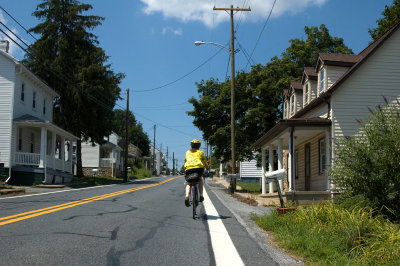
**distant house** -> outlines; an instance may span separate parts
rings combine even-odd
[[[90,175],[94,174],[101,176],[105,176],[122,177],[124,169],[123,166],[122,152],[123,150],[118,144],[120,137],[115,133],[113,133],[109,136],[104,138],[104,144],[93,144],[89,141],[85,142],[83,140],[81,145],[82,161],[82,166],[84,175]]]
[[[8,53],[9,41],[0,41],[0,171],[2,180],[8,179],[8,182],[13,184],[28,185],[44,183],[58,183],[67,182],[72,179],[72,144],[77,138],[72,134],[53,124],[53,100],[60,95]]]
[[[283,119],[256,141],[253,146],[262,150],[263,165],[268,158],[269,164],[269,171],[278,170],[273,167],[274,150],[278,155],[278,169],[285,169],[288,177],[279,183],[288,199],[311,201],[327,198],[331,198],[335,190],[334,180],[331,180],[327,173],[334,160],[335,150],[332,139],[355,135],[359,127],[356,119],[364,120],[369,114],[368,108],[373,108],[379,104],[384,104],[383,95],[391,102],[395,102],[400,96],[400,25],[399,23],[378,40],[374,42],[357,55],[335,54],[320,54],[314,68],[305,68],[301,82],[292,82],[289,89],[283,91]],[[262,191],[266,197],[276,197],[276,188],[270,183],[269,188],[269,194],[265,194],[268,187],[263,186]],[[268,170],[263,167],[263,174]]]

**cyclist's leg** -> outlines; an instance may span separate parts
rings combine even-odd
[[[189,200],[190,186],[189,182],[186,182],[185,193],[185,206],[189,207],[190,205]],[[189,171],[188,169],[185,173],[185,175],[187,175],[191,173],[190,169]]]

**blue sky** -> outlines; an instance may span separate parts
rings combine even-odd
[[[93,31],[99,38],[100,46],[105,50],[114,71],[125,73],[126,77],[121,84],[121,100],[116,108],[123,109],[126,105],[126,88],[130,89],[130,108],[142,124],[149,137],[153,142],[153,127],[156,123],[156,146],[166,153],[167,146],[169,153],[169,163],[171,167],[173,151],[181,166],[190,141],[195,138],[201,139],[201,133],[192,123],[192,117],[187,116],[186,111],[191,110],[191,106],[187,101],[191,96],[198,97],[195,82],[216,78],[223,81],[230,75],[228,51],[223,50],[210,60],[211,57],[219,51],[218,47],[212,45],[194,46],[196,40],[213,42],[229,46],[230,36],[230,28],[229,15],[223,11],[212,11],[213,7],[250,7],[252,12],[239,12],[234,15],[237,42],[234,49],[241,48],[235,57],[237,71],[249,71],[248,61],[245,55],[253,52],[251,64],[257,63],[265,65],[273,56],[279,56],[289,45],[289,40],[295,38],[305,38],[304,27],[325,24],[333,37],[342,37],[346,45],[352,49],[354,53],[358,53],[366,47],[371,40],[368,29],[376,27],[376,20],[380,18],[385,5],[391,5],[393,0],[277,0],[268,23],[262,32],[274,0],[114,0],[83,1],[92,5],[93,9],[88,13],[104,17],[105,21]],[[26,0],[0,0],[0,5],[26,28],[31,28],[39,22],[31,15],[40,1]],[[27,43],[33,43],[34,39],[30,36],[7,15],[0,10],[0,20],[7,25]],[[11,45],[11,54],[18,59],[22,59],[25,53],[15,45]]]

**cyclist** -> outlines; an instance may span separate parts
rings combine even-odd
[[[190,142],[191,148],[186,152],[184,168],[186,176],[192,173],[199,173],[199,182],[200,202],[204,201],[203,192],[203,180],[202,176],[204,172],[205,164],[205,157],[203,151],[199,150],[201,143],[199,140],[195,139]],[[188,208],[190,206],[189,199],[190,185],[187,181],[186,185],[185,196],[185,204]]]

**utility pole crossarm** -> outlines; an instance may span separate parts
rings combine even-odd
[[[251,11],[251,9],[249,8],[231,8],[233,7],[229,8],[217,8],[214,6],[213,10],[220,10],[229,11],[227,10],[232,11]]]

